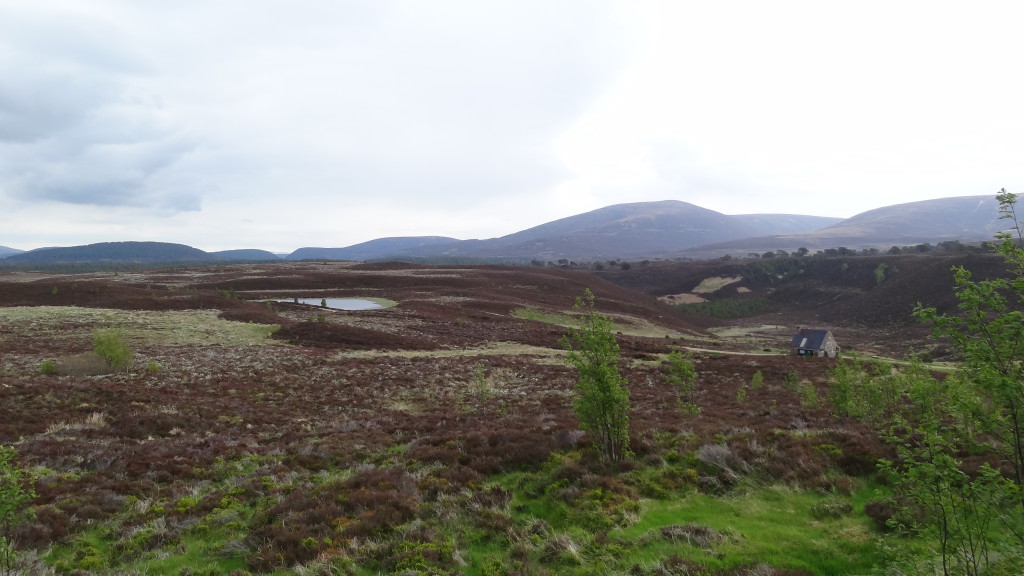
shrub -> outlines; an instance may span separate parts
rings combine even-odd
[[[798,371],[794,369],[789,371],[785,376],[783,382],[783,387],[790,392],[799,393],[800,391],[800,385],[801,379]]]
[[[107,363],[113,370],[126,370],[131,364],[133,357],[133,353],[125,342],[123,331],[116,329],[96,329],[93,333],[93,352]]]
[[[747,397],[747,392],[748,388],[746,384],[741,384],[737,390],[736,397],[736,402],[739,404],[745,404]]]
[[[843,454],[842,450],[835,445],[825,443],[827,444],[821,444],[814,447],[816,451],[831,458],[836,459],[842,456]]]
[[[892,529],[889,521],[896,513],[896,509],[890,501],[886,500],[871,500],[864,505],[864,512],[873,522],[876,528],[882,531],[888,531]]]
[[[876,284],[881,284],[886,278],[886,272],[889,268],[886,263],[881,263],[875,268],[874,273]]]
[[[750,466],[741,458],[732,452],[728,447],[718,444],[707,444],[700,447],[696,455],[696,459],[713,468],[725,471],[746,473],[750,471]]]
[[[39,371],[43,374],[47,374],[48,375],[57,373],[57,367],[55,362],[51,359],[47,359],[42,362],[39,367]]]
[[[695,403],[697,372],[690,352],[682,352],[674,349],[669,355],[662,368],[665,380],[674,388],[677,396],[677,403],[682,413],[689,415],[697,415],[700,411],[700,407]]]
[[[23,510],[34,497],[34,492],[23,487],[26,477],[25,472],[16,466],[14,460],[17,453],[15,449],[0,445],[0,573],[5,575],[19,573],[18,558],[15,548],[15,529],[28,518],[28,514]]]
[[[805,408],[816,408],[819,404],[819,398],[815,387],[812,382],[798,384],[798,391],[801,406]]]
[[[760,389],[763,385],[764,378],[762,373],[759,369],[751,376],[750,387],[752,389]]]
[[[176,505],[176,509],[178,512],[183,514],[194,508],[199,504],[199,500],[192,496],[184,496],[177,501]]]

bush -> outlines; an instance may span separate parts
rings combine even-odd
[[[31,490],[26,490],[23,486],[26,480],[26,473],[16,465],[15,458],[17,454],[16,449],[0,445],[0,574],[10,574],[19,573],[18,557],[15,551],[16,542],[14,530],[29,518],[29,514],[24,510],[35,495]]]
[[[662,369],[665,380],[674,388],[677,396],[677,403],[682,413],[689,415],[697,415],[700,411],[700,407],[695,403],[696,391],[697,373],[693,360],[692,353],[675,350],[669,354],[667,361],[663,363]]]
[[[884,500],[873,500],[868,502],[864,506],[864,512],[873,522],[876,528],[882,531],[888,531],[892,529],[889,521],[896,513],[896,509],[890,501]]]
[[[113,370],[127,370],[133,360],[133,353],[125,343],[123,332],[118,329],[98,329],[93,332],[93,352],[107,363]]]
[[[794,393],[801,393],[800,386],[801,380],[798,370],[793,369],[786,374],[783,380],[783,387],[787,390]]]
[[[751,376],[750,387],[752,389],[760,389],[763,385],[764,378],[762,373],[759,369]]]

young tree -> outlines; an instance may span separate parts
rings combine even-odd
[[[859,364],[845,364],[831,374],[832,398],[837,414],[862,418],[876,427],[895,446],[898,457],[881,464],[895,491],[893,500],[901,509],[900,524],[934,540],[942,574],[978,575],[991,570],[990,561],[999,563],[998,573],[1019,573],[1024,566],[1024,254],[1022,228],[1015,214],[1016,195],[1001,191],[997,197],[1001,215],[1011,223],[1008,231],[997,236],[1001,241],[996,248],[1007,264],[1007,275],[978,281],[964,267],[954,267],[954,290],[959,303],[956,314],[940,314],[936,309],[917,306],[914,313],[920,320],[931,323],[934,336],[951,340],[963,357],[958,370],[940,382],[918,363],[895,370],[888,368],[870,373]],[[977,464],[979,456],[995,465]],[[964,464],[968,454],[975,456],[971,465]]]
[[[578,371],[574,408],[582,427],[592,438],[603,459],[608,463],[617,464],[629,454],[629,430],[628,423],[629,397],[625,379],[619,374],[618,365],[620,354],[611,319],[594,310],[594,294],[588,288],[583,298],[577,298],[573,308],[581,312],[580,326],[561,339],[568,352],[566,361]]]
[[[896,448],[897,458],[882,463],[881,471],[887,475],[897,495],[894,502],[899,509],[900,525],[934,542],[943,576],[958,574],[980,576],[990,565],[992,548],[997,542],[992,536],[992,527],[1006,502],[1012,483],[987,464],[975,469],[966,467],[960,456],[968,451],[971,439],[965,426],[963,406],[971,404],[970,389],[954,378],[943,382],[919,370],[904,381],[905,402],[902,412],[891,416],[887,438]]]
[[[132,364],[133,353],[126,343],[123,331],[119,329],[96,329],[93,333],[93,351],[107,363],[110,368],[120,371],[128,369]]]
[[[1009,230],[996,236],[1001,240],[997,248],[1007,264],[1008,275],[984,280],[974,280],[970,272],[961,266],[953,269],[956,295],[959,301],[959,315],[940,314],[933,308],[918,307],[914,312],[920,319],[932,323],[935,336],[950,338],[963,355],[959,376],[973,384],[983,400],[977,404],[973,415],[981,431],[995,438],[1004,458],[1012,467],[1014,483],[1024,489],[1024,256],[1022,228],[1015,211],[1017,196],[1002,189],[998,195],[1001,217],[1010,221]],[[1018,494],[1018,505],[1024,515],[1024,490]]]
[[[1007,275],[978,281],[962,266],[953,268],[955,294],[959,302],[957,314],[941,314],[934,308],[916,307],[915,316],[932,324],[933,335],[950,339],[961,352],[962,361],[956,374],[947,379],[949,384],[940,396],[951,406],[940,426],[946,442],[945,453],[954,455],[965,448],[991,452],[1009,472],[1007,482],[997,483],[997,476],[984,469],[970,478],[956,492],[961,495],[984,494],[990,514],[1002,524],[1003,532],[1016,543],[1007,551],[1018,557],[1024,556],[1024,247],[1024,233],[1015,211],[1017,196],[1002,189],[997,196],[1001,217],[1009,221],[1008,231],[996,235],[1000,241],[995,250],[1003,256],[1007,269]],[[970,445],[976,433],[984,442]]]
[[[18,566],[14,540],[14,530],[26,517],[25,507],[34,496],[32,490],[23,488],[25,472],[17,467],[15,460],[16,452],[14,448],[0,445],[0,576],[16,575]]]
[[[674,388],[677,396],[677,404],[681,412],[688,415],[695,415],[700,413],[701,409],[696,402],[696,392],[697,372],[693,362],[692,353],[673,350],[669,355],[662,368],[665,380]]]

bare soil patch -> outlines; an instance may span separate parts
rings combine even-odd
[[[704,298],[692,293],[681,293],[679,294],[672,294],[658,297],[659,300],[671,305],[682,304],[690,304],[704,302],[708,301]]]

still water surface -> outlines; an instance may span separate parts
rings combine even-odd
[[[298,303],[321,306],[322,300],[326,300],[326,305],[328,308],[344,310],[366,310],[384,308],[379,304],[371,300],[352,298],[328,298],[324,299],[318,298],[297,298]],[[295,299],[277,299],[278,302],[295,302]]]

